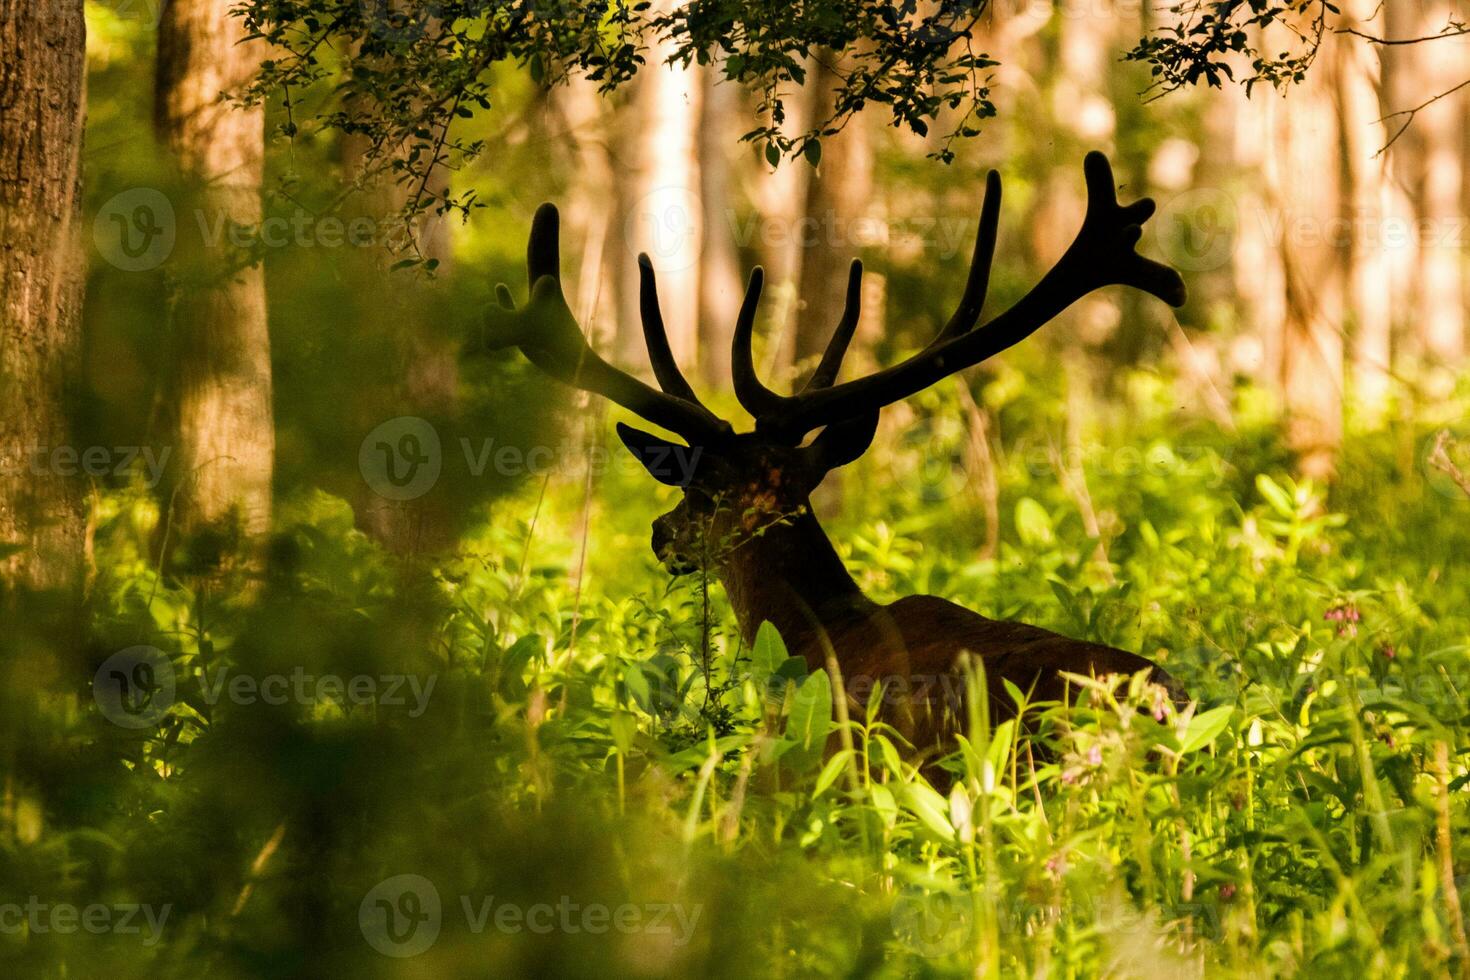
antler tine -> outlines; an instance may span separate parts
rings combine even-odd
[[[1025,339],[1087,293],[1114,283],[1140,289],[1174,306],[1181,306],[1187,297],[1183,280],[1175,270],[1141,256],[1134,250],[1142,234],[1141,224],[1154,213],[1154,203],[1146,198],[1125,206],[1117,202],[1111,167],[1103,154],[1093,151],[1083,161],[1089,202],[1081,229],[1063,256],[1018,303],[977,330],[960,331],[931,345],[897,365],[864,378],[782,399],[778,409],[760,418],[758,427],[793,437],[825,425],[852,419],[907,397],[950,375],[1006,350]],[[983,253],[989,222],[982,220],[976,255]],[[963,299],[956,321],[962,326],[967,305]],[[973,299],[979,294],[967,287],[966,298]]]
[[[702,404],[679,368],[670,348],[658,298],[655,274],[650,260],[646,253],[640,253],[638,260],[640,279],[640,313],[647,351],[654,374],[664,392],[696,404]]]
[[[514,345],[535,367],[562,383],[601,395],[644,418],[693,442],[717,441],[730,435],[731,427],[697,402],[655,389],[607,363],[588,344],[565,299],[560,281],[559,214],[549,202],[536,211],[528,244],[527,265],[531,283],[530,298],[525,307],[516,311],[508,289],[502,283],[495,288],[500,307],[487,309],[484,320],[483,347],[492,350]],[[665,339],[662,353],[668,353]]]
[[[861,261],[854,259],[851,263],[843,313],[818,365],[802,391],[816,390],[829,387],[834,383],[860,319],[861,309],[861,288],[863,268]]]
[[[964,292],[959,304],[950,319],[931,343],[932,347],[969,332],[977,323],[985,302],[996,244],[1002,188],[999,172],[992,170],[988,173],[972,260]]]
[[[788,400],[765,386],[757,376],[754,366],[752,349],[754,322],[763,284],[763,269],[758,266],[751,273],[746,294],[737,318],[732,340],[731,369],[733,387],[740,405],[759,420],[777,410]]]

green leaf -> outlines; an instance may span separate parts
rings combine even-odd
[[[814,137],[806,141],[803,147],[803,154],[807,161],[814,167],[819,167],[822,155],[822,147],[820,141]]]
[[[751,654],[751,670],[753,679],[759,682],[764,681],[775,673],[788,658],[788,651],[779,631],[767,620],[760,625]]]
[[[1295,507],[1291,498],[1287,491],[1265,474],[1258,474],[1256,478],[1256,488],[1272,507],[1276,511],[1283,516],[1291,516],[1295,514]]]
[[[813,799],[818,798],[837,781],[853,756],[852,750],[842,749],[829,758],[817,778],[813,792]]]
[[[1210,745],[1225,730],[1229,723],[1234,710],[1233,706],[1227,705],[1206,711],[1191,718],[1182,741],[1180,752],[1186,754]]]
[[[832,690],[829,675],[824,671],[818,671],[807,677],[798,690],[787,726],[787,734],[807,748],[819,743],[825,738],[830,727],[833,713]]]
[[[924,826],[937,836],[946,841],[954,841],[955,831],[946,815],[948,808],[948,801],[929,786],[921,782],[908,784],[904,788],[904,799],[909,808]]]
[[[1015,521],[1018,533],[1023,543],[1032,546],[1051,544],[1054,540],[1054,528],[1051,518],[1043,506],[1031,497],[1023,497],[1017,504],[1015,510]]]

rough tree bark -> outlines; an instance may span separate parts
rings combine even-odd
[[[179,169],[185,207],[178,208],[178,244],[172,264],[172,325],[177,340],[178,480],[175,520],[185,531],[229,525],[250,538],[269,530],[274,452],[271,369],[264,273],[259,261],[230,245],[230,228],[257,228],[262,219],[264,108],[238,108],[220,95],[239,90],[257,70],[262,53],[257,44],[242,44],[241,21],[210,0],[172,0],[164,5],[160,22],[155,122]]]
[[[41,463],[53,449],[69,446],[67,407],[78,369],[83,258],[79,246],[80,167],[85,111],[85,28],[82,0],[51,0],[38,4],[0,0],[0,177],[0,383],[5,411],[0,414],[0,546],[18,546],[21,551],[0,559],[0,580],[8,585],[42,589],[67,587],[76,582],[81,563],[84,521],[79,483]]]

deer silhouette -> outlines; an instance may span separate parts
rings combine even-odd
[[[673,441],[618,423],[617,434],[655,479],[683,490],[683,502],[653,523],[652,550],[674,575],[705,569],[720,577],[747,643],[768,620],[811,671],[836,668],[850,705],[861,708],[877,689],[886,692],[878,715],[902,732],[921,755],[943,749],[963,718],[957,679],[964,652],[982,660],[992,705],[1002,718],[1012,709],[1003,687],[1007,680],[1039,702],[1067,697],[1067,672],[1086,676],[1146,672],[1178,698],[1182,693],[1165,672],[1137,654],[1066,637],[1025,623],[993,620],[937,596],[912,595],[883,606],[867,597],[854,582],[814,515],[808,498],[827,473],[862,456],[874,437],[880,409],[1018,344],[1085,294],[1110,285],[1132,286],[1177,307],[1185,301],[1184,282],[1173,269],[1140,256],[1135,249],[1155,204],[1147,198],[1120,206],[1109,161],[1095,151],[1083,160],[1088,202],[1082,226],[1064,255],[1021,300],[979,327],[996,241],[1001,191],[999,174],[988,174],[971,266],[957,309],[932,342],[897,365],[839,384],[839,369],[859,321],[862,265],[852,262],[843,314],[817,367],[800,391],[784,396],[763,385],[753,366],[752,334],[764,273],[754,268],[733,332],[732,379],[738,402],[756,419],[753,431],[738,433],[701,403],[672,357],[659,307],[654,272],[646,255],[639,256],[641,321],[657,389],[608,364],[588,345],[563,296],[559,267],[559,217],[554,205],[543,204],[534,217],[528,248],[529,302],[517,311],[505,285],[496,288],[499,307],[487,311],[481,340],[487,351],[516,346],[534,366],[562,383],[598,394],[684,439]]]

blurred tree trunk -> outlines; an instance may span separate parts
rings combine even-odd
[[[844,308],[849,264],[860,254],[860,229],[873,193],[873,151],[864,114],[852,119],[840,133],[823,139],[820,163],[810,178],[805,200],[805,220],[801,227],[798,310],[791,342],[791,364],[803,375],[809,374],[822,354]],[[843,62],[828,54],[820,59],[808,82],[819,105],[839,83],[837,72],[843,70]],[[805,160],[784,163],[789,167],[809,167]]]
[[[1279,366],[1286,421],[1286,439],[1302,476],[1321,480],[1333,477],[1342,438],[1343,337],[1342,228],[1344,201],[1340,185],[1340,140],[1333,97],[1338,65],[1320,63],[1276,114],[1275,156],[1267,162],[1268,195],[1282,221],[1279,244],[1285,276],[1285,306]]]
[[[440,421],[453,415],[459,377],[456,339],[444,335],[432,320],[429,291],[412,273],[389,271],[400,252],[386,247],[355,249],[349,257],[352,286],[364,308],[381,312],[358,325],[365,332],[378,331],[391,360],[382,390],[390,402],[382,406],[382,419],[407,414]],[[433,208],[419,215],[411,228],[396,218],[419,187],[419,182],[395,183],[387,173],[372,174],[368,140],[349,134],[341,146],[345,176],[361,181],[364,188],[352,206],[357,216],[368,216],[381,228],[398,228],[388,237],[395,246],[411,247],[423,260],[435,262],[435,275],[451,273],[452,227],[449,216],[437,214]],[[455,542],[456,523],[443,494],[429,494],[409,500],[387,500],[361,481],[353,504],[358,527],[397,555],[419,555],[444,550]],[[449,170],[436,166],[422,190],[425,196],[441,199],[449,188]]]
[[[1466,100],[1460,91],[1424,107],[1413,119],[1423,151],[1419,205],[1422,273],[1418,315],[1423,352],[1431,361],[1455,365],[1465,353],[1465,327],[1463,265],[1464,259],[1461,236]],[[1422,81],[1413,106],[1464,81],[1467,46],[1457,37],[1416,45],[1413,59],[1420,67]],[[1426,2],[1416,31],[1420,36],[1438,33],[1456,12],[1456,5],[1448,2]]]
[[[581,241],[579,271],[575,290],[570,299],[579,322],[602,340],[617,338],[620,271],[608,249],[617,212],[617,197],[608,189],[618,186],[610,145],[610,104],[597,90],[597,84],[583,77],[574,77],[548,92],[549,107],[556,117],[555,130],[566,132],[570,145],[568,206],[562,216],[564,240]]]
[[[1378,153],[1387,141],[1380,98],[1381,66],[1377,49],[1370,44],[1342,43],[1333,46],[1338,59],[1339,125],[1342,134],[1351,234],[1347,276],[1352,339],[1352,385],[1365,418],[1372,424],[1382,420],[1388,395],[1392,352],[1392,270],[1384,238],[1390,205],[1388,168],[1394,157]],[[1365,32],[1377,9],[1377,0],[1352,0],[1343,10]]]
[[[250,539],[270,527],[274,442],[271,369],[264,274],[258,256],[230,246],[230,228],[258,229],[262,218],[264,108],[239,108],[222,99],[220,93],[237,91],[256,73],[262,52],[256,43],[243,44],[242,21],[208,0],[172,0],[164,5],[159,31],[156,97],[156,124],[179,169],[187,207],[178,209],[179,246],[175,254],[171,301],[172,327],[177,338],[178,486],[176,518],[185,532],[208,528],[237,530]]]
[[[677,362],[688,371],[698,363],[699,278],[703,215],[700,192],[699,136],[703,69],[696,65],[685,68],[664,64],[674,47],[666,40],[651,46],[637,93],[636,173],[624,213],[625,254],[612,257],[620,272],[619,321],[620,346],[628,364],[646,363],[638,312],[638,252],[647,253],[657,274],[658,293],[671,349]],[[662,0],[654,6],[661,11],[675,6],[670,0]]]
[[[39,453],[71,445],[67,412],[79,370],[83,261],[79,245],[81,152],[85,114],[85,28],[82,0],[51,0],[38,4],[0,0],[0,173],[0,383],[7,411],[0,418],[0,548],[20,547],[12,556],[0,551],[0,583],[39,589],[65,588],[76,583],[82,560],[84,522],[79,480],[35,465]]]
[[[700,131],[700,165],[703,212],[703,246],[700,258],[699,293],[700,373],[707,382],[718,387],[730,386],[729,357],[730,338],[743,296],[743,281],[733,216],[739,199],[735,165],[743,146],[738,142],[746,109],[743,93],[737,83],[721,79],[718,70],[707,71]]]
[[[755,239],[766,275],[761,307],[762,318],[768,325],[764,354],[757,362],[769,382],[789,370],[794,346],[791,335],[800,305],[802,262],[802,225],[814,169],[805,163],[787,161],[772,170],[762,159],[762,171],[758,186],[756,205],[759,219]],[[810,124],[810,100],[793,94],[786,104],[788,133],[804,131]],[[815,62],[807,58],[806,66],[809,81],[817,70]]]

